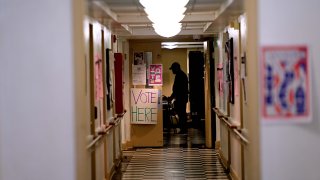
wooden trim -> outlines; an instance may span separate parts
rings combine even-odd
[[[228,169],[226,170],[230,170],[227,172],[230,172],[231,162],[232,162],[231,159],[232,161],[231,148],[232,150],[231,141],[231,134],[229,130],[228,133],[228,154],[227,165]]]
[[[94,96],[94,71],[93,56],[94,58],[93,51],[93,25],[91,24],[89,24],[89,73],[90,81],[89,79],[90,85],[90,108],[90,134],[94,136],[92,137],[95,137],[95,117]],[[95,153],[93,150],[91,153],[91,180],[95,180],[96,178],[96,168]]]
[[[96,178],[96,162],[95,157],[96,159],[95,155],[95,151],[92,151],[91,154],[91,180],[95,180]]]
[[[241,133],[241,130],[237,129],[233,129],[233,131],[237,139],[239,139],[241,142],[241,144],[245,145],[249,144],[249,142],[245,136]]]
[[[245,146],[241,145],[241,179],[244,180],[245,180],[245,163],[244,160],[245,162],[244,155],[244,147]]]
[[[228,171],[229,169],[230,168],[226,165],[228,164],[226,158],[225,158],[221,149],[219,149],[218,154],[219,157],[224,168]]]
[[[112,134],[113,134],[113,141],[112,139],[113,143],[113,164],[115,162],[116,158],[116,143],[117,145],[116,140],[116,126],[114,126]]]
[[[242,81],[241,75],[240,77],[240,129],[243,129],[244,127],[244,97],[245,99],[243,92],[245,92],[244,86],[245,85],[241,83]],[[245,52],[245,50],[242,50],[242,36],[241,38],[242,31],[241,24],[240,22],[238,23],[239,27],[239,40],[240,58],[238,62],[240,65],[240,72],[242,71],[246,71],[246,69],[242,70],[241,67],[242,69],[241,63],[242,65],[242,52]],[[241,164],[241,179],[244,180],[245,178],[245,170],[244,147],[242,143],[241,144],[241,160],[240,158]],[[244,142],[243,139],[240,141]],[[246,61],[245,63],[247,63]],[[239,135],[238,133],[237,135]]]
[[[218,117],[218,120],[219,118],[221,122],[228,127],[228,130],[232,130],[233,129],[238,128],[238,126],[229,122],[229,117],[221,113],[221,111],[217,108],[212,108],[215,112]]]
[[[106,80],[106,63],[105,56],[106,58],[105,52],[106,54],[104,43],[104,31],[102,28],[101,33],[101,45],[102,61],[102,82],[103,86],[102,91],[103,89],[103,101],[102,110],[103,124],[106,124],[106,116],[107,112],[105,111],[107,111],[106,106],[106,88],[105,84]]]
[[[111,169],[109,174],[108,172],[108,176],[106,178],[107,180],[111,180],[114,175],[116,171],[116,169],[118,169],[119,168],[121,163],[121,159],[114,161],[113,167]]]
[[[110,173],[107,172],[106,180],[111,180],[116,171],[115,166],[114,164],[110,171]]]
[[[104,149],[104,164],[105,170],[104,168],[105,174],[104,175],[107,180],[108,173],[107,170],[108,163],[108,159],[107,157],[108,149],[107,142],[106,141],[108,140],[105,140]]]
[[[235,171],[231,166],[230,169],[230,175],[232,180],[240,180],[239,177]]]
[[[133,142],[131,141],[127,141],[127,142],[122,144],[122,149],[124,150],[128,150],[133,149]]]
[[[223,123],[224,125],[228,127],[228,161],[224,159],[225,163],[224,166],[226,166],[228,170],[228,166],[229,167],[231,171],[230,172],[232,173],[231,164],[231,147],[230,134],[231,132],[234,134],[235,138],[239,140],[241,144],[241,155],[240,159],[241,163],[241,179],[244,180],[245,178],[245,171],[244,152],[244,146],[247,146],[249,143],[248,139],[241,133],[241,129],[240,129],[236,126],[232,126],[232,124],[225,119],[229,119],[224,114],[222,114],[218,108],[213,108],[213,109],[216,113],[218,117]],[[239,179],[239,177],[237,175],[236,178],[232,178],[235,179]],[[222,152],[218,152],[221,153],[222,155]],[[232,174],[230,175],[233,176]]]
[[[220,141],[216,141],[215,144],[215,149],[217,150],[221,149],[221,142]]]
[[[242,88],[244,88],[242,83],[241,82],[243,81],[241,81],[241,76],[239,76],[240,78],[237,80],[240,80],[239,82],[240,86],[240,128],[242,129],[244,126],[243,107],[244,100],[242,99],[244,98],[243,95],[244,89]],[[239,27],[239,35],[238,33],[239,39],[239,45],[240,59],[238,61],[238,66],[241,66],[239,67],[238,67],[241,73],[242,56],[241,53],[242,52],[241,31],[241,25],[242,24],[238,23]]]
[[[94,138],[87,147],[87,150],[91,150],[93,151],[95,150],[95,146],[100,143],[101,140],[105,138],[106,135],[110,134],[110,131],[113,130],[115,126],[111,125],[107,126],[103,131],[99,132],[99,135]]]
[[[105,84],[106,80],[106,65],[105,56],[104,39],[104,31],[105,30],[101,29],[101,56],[102,74],[102,84],[104,84],[102,87],[103,96],[102,101],[102,121],[103,125],[106,125],[106,116],[107,112],[106,105],[106,88]],[[107,163],[108,159],[107,158],[108,148],[106,144],[108,143],[106,143],[103,148],[104,148],[104,162],[105,172],[104,176],[106,177],[108,175],[106,171]],[[104,135],[103,138],[105,137]]]
[[[95,113],[94,92],[94,63],[93,57],[94,59],[93,48],[93,25],[91,24],[89,24],[89,47],[89,63],[90,81],[90,131],[93,136],[95,136],[95,119],[94,115]]]

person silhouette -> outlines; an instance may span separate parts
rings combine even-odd
[[[186,74],[181,70],[180,65],[179,63],[175,62],[174,62],[169,69],[173,71],[171,72],[176,75],[175,76],[174,83],[172,89],[172,93],[170,97],[168,98],[171,102],[174,98],[175,99],[174,104],[174,109],[178,115],[179,119],[180,134],[184,134],[187,133],[187,128],[186,124],[187,120],[186,111],[186,104],[188,101],[188,78]]]

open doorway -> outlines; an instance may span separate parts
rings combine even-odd
[[[197,47],[189,48],[193,50],[191,51],[186,46],[186,42],[182,48],[166,49],[162,49],[161,58],[167,61],[163,61],[164,71],[164,80],[163,91],[166,96],[170,95],[172,91],[172,86],[174,82],[175,76],[169,69],[173,62],[178,62],[180,65],[182,70],[188,75],[189,87],[189,93],[190,91],[188,106],[186,111],[189,114],[187,124],[188,129],[187,133],[180,133],[180,128],[177,123],[175,119],[170,119],[171,112],[167,100],[163,100],[163,105],[164,147],[190,147],[205,148],[204,114],[204,81],[203,77],[204,71],[204,57],[202,47],[203,49],[203,41],[201,48],[199,43],[197,41]],[[196,101],[199,100],[199,93],[201,93],[202,99],[200,103]],[[199,78],[202,81],[198,84],[195,84],[195,82],[199,82]],[[196,108],[202,103],[201,107]],[[199,64],[196,62],[198,61],[202,62]]]
[[[193,128],[198,129],[204,132],[204,127],[205,123],[204,122],[205,116],[204,95],[204,56],[203,52],[199,51],[189,51],[188,55],[189,71],[189,93],[190,109],[190,113],[192,121],[192,123],[190,124]]]

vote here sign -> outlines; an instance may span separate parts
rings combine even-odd
[[[160,93],[158,89],[148,89],[132,88],[131,91],[131,123],[134,124],[157,124],[158,107],[160,103]]]

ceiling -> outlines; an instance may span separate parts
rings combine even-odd
[[[151,22],[147,17],[139,0],[88,0],[88,15],[108,27],[116,35],[130,39],[162,38],[153,31]],[[181,21],[182,25],[182,29],[179,34],[171,38],[163,38],[168,39],[190,38],[197,40],[206,37],[213,37],[212,35],[216,34],[224,29],[229,23],[231,21],[235,19],[244,12],[243,7],[243,0],[189,0],[189,3],[186,5],[187,9],[185,13],[185,18]]]

